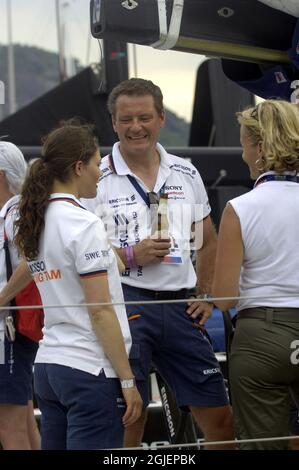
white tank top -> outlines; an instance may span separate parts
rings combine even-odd
[[[244,247],[244,259],[240,279],[240,296],[267,296],[263,299],[239,300],[238,310],[257,306],[286,307],[299,308],[299,184],[292,181],[264,181],[248,193],[229,201],[239,218],[240,222]],[[279,298],[273,296],[288,296]]]

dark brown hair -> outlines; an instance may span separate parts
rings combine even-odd
[[[49,197],[51,193],[54,180],[57,180],[63,183],[71,179],[73,170],[76,162],[81,161],[87,164],[98,149],[98,143],[93,134],[93,127],[88,124],[82,124],[76,118],[68,121],[62,121],[59,126],[48,134],[43,140],[42,157],[33,162],[30,166],[29,172],[22,189],[19,210],[19,217],[15,224],[16,230],[15,242],[20,254],[21,254],[28,260],[32,260],[36,258],[38,254],[39,239],[44,226],[45,211],[48,205]]]
[[[116,110],[116,102],[118,97],[122,95],[135,96],[139,96],[152,95],[154,101],[155,108],[160,117],[164,113],[163,96],[160,88],[151,81],[140,78],[132,78],[122,82],[120,84],[113,88],[108,98],[107,106],[110,113],[115,118]]]

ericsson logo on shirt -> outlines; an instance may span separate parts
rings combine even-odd
[[[121,206],[126,206],[138,204],[137,203],[135,194],[132,194],[132,195],[128,197],[129,196],[117,197],[109,199],[109,205],[113,208],[117,208]]]
[[[196,174],[196,170],[190,167],[181,165],[182,164],[174,164],[173,167],[174,171],[181,173],[190,177],[191,177],[193,180]]]
[[[60,269],[55,269],[47,270],[45,262],[43,260],[39,261],[29,262],[29,268],[32,275],[36,284],[43,282],[61,279],[61,273]]]

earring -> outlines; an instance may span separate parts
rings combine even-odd
[[[263,157],[260,158],[255,161],[255,164],[258,171],[262,172],[266,169],[264,169],[264,164],[265,162]]]

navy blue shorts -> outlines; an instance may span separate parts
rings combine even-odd
[[[14,342],[10,342],[5,338],[4,346],[5,348],[4,364],[0,364],[0,404],[4,404],[27,405],[29,400],[33,399],[32,383],[33,379],[33,367],[34,361],[38,347],[37,343],[22,335],[16,332],[16,337]]]
[[[126,408],[122,394],[119,380],[114,378],[107,378],[103,372],[96,376],[80,370],[55,364],[46,364],[36,363],[34,371],[34,387],[39,407],[41,411],[41,426],[42,450],[88,450],[119,447],[123,447],[123,437],[124,429],[122,423],[122,418]]]
[[[173,391],[179,406],[183,408],[190,406],[207,407],[220,407],[228,404],[228,399],[220,367],[208,340],[189,317],[186,312],[186,304],[182,303],[173,304],[130,305],[126,306],[133,343],[130,355],[130,363],[135,375],[139,391],[146,407],[149,401],[148,390],[149,375],[152,363],[158,370],[167,382]],[[137,289],[123,284],[124,295],[126,301],[153,300],[153,299],[140,294]]]

